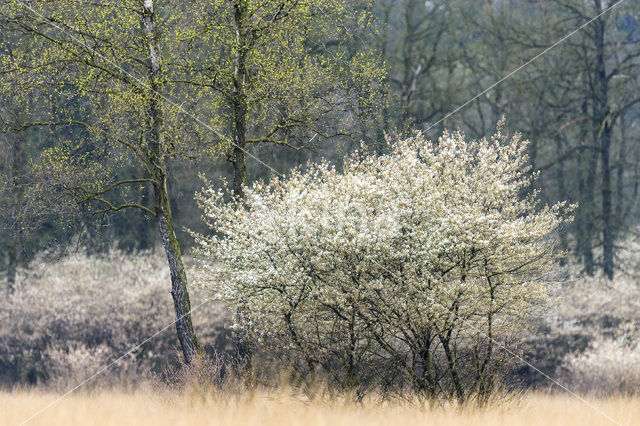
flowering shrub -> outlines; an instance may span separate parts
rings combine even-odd
[[[405,379],[429,396],[444,395],[464,400],[473,394],[481,396],[491,393],[498,357],[490,341],[506,337],[521,321],[529,306],[544,297],[543,274],[552,267],[554,258],[552,233],[564,220],[562,205],[539,207],[535,193],[525,194],[534,179],[527,166],[526,143],[518,136],[503,135],[500,128],[490,140],[465,141],[463,133],[446,133],[434,144],[419,134],[391,144],[389,155],[355,154],[345,159],[343,173],[325,163],[292,172],[289,177],[256,184],[246,190],[246,200],[225,204],[222,191],[207,188],[197,197],[213,235],[196,235],[200,255],[210,259],[208,285],[223,300],[239,310],[237,327],[260,343],[287,350],[292,362],[309,373],[323,371],[333,383],[352,389],[380,376],[391,382]]]

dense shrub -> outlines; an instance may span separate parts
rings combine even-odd
[[[586,277],[577,272],[580,268],[576,266],[567,268],[567,272],[552,290],[546,308],[539,313],[539,320],[534,332],[525,339],[524,356],[535,366],[576,392],[601,395],[638,393],[640,389],[640,318],[640,287],[637,282],[638,265],[634,265],[637,255],[637,244],[625,240],[625,247],[634,249],[630,252],[621,251],[620,261],[628,267],[627,272],[618,272],[612,281],[600,276]],[[552,385],[546,378],[526,367],[521,367],[518,375],[526,386],[547,387]]]
[[[504,354],[494,349],[494,338],[506,345],[532,304],[543,299],[545,288],[541,276],[553,267],[554,243],[550,235],[563,221],[561,206],[539,206],[534,193],[526,194],[534,179],[527,165],[526,144],[518,135],[511,137],[499,132],[489,140],[465,141],[463,133],[447,133],[435,144],[420,135],[391,144],[389,155],[355,154],[345,159],[343,173],[326,164],[310,165],[307,172],[294,171],[290,177],[257,184],[246,190],[246,201],[225,204],[223,192],[208,188],[198,198],[214,235],[196,237],[202,255],[218,263],[210,266],[210,278],[219,298],[239,310],[237,326],[259,346],[283,353],[300,372],[312,376],[318,369],[334,385],[347,389],[371,385],[404,387],[408,385],[431,397],[484,398],[492,392]]]
[[[567,356],[563,363],[564,375],[567,379],[566,384],[576,391],[583,393],[602,395],[620,394],[627,395],[640,393],[640,348],[637,342],[626,344],[618,339],[596,339],[587,350],[581,353],[573,353]]]
[[[63,388],[80,382],[174,320],[168,271],[161,254],[144,253],[126,256],[117,250],[101,256],[71,255],[56,262],[48,262],[39,258],[19,274],[15,293],[0,299],[0,382],[6,385],[20,384],[40,384]],[[97,378],[90,384],[134,384],[149,377],[150,373],[160,371],[178,360],[177,341],[174,328],[170,327]],[[218,305],[208,303],[195,312],[196,326],[206,346],[223,350],[224,338],[221,309]],[[194,307],[202,300],[202,295],[195,294]]]

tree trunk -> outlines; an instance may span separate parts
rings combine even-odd
[[[203,353],[194,331],[191,316],[191,308],[187,285],[187,279],[181,255],[180,247],[174,230],[166,182],[164,129],[163,112],[163,89],[161,61],[156,24],[156,17],[153,6],[153,0],[144,0],[144,7],[143,22],[149,44],[149,78],[151,91],[148,108],[149,125],[148,132],[148,143],[151,160],[149,163],[153,165],[155,208],[155,218],[169,264],[172,286],[172,294],[176,319],[175,324],[185,362],[189,364],[198,356]]]
[[[385,138],[385,132],[392,127],[388,124],[390,123],[390,106],[386,101],[383,106],[381,117],[382,119],[382,126],[377,129],[377,135],[376,148],[378,154],[386,154],[388,151],[388,147]],[[390,5],[385,2],[384,6],[384,11],[382,20],[382,39],[380,45],[380,56],[386,60],[388,54],[387,52],[389,40],[389,29],[391,12],[393,5]]]
[[[9,229],[14,228],[8,245],[7,260],[7,290],[8,294],[13,294],[15,290],[16,275],[21,246],[23,221],[24,219],[19,217],[18,210],[23,198],[23,188],[19,182],[21,153],[19,140],[13,140],[9,147],[10,160],[9,177],[11,184],[11,214],[13,222]]]
[[[411,2],[405,2],[404,23],[406,26],[406,35],[403,41],[402,54],[403,72],[401,92],[402,109],[401,124],[404,127],[409,128],[415,119],[412,115],[411,107],[412,105],[412,97],[415,87],[417,75],[414,74],[413,63],[416,59],[414,54],[415,48],[414,44],[416,40],[416,34],[417,24],[415,20],[415,4]]]
[[[614,269],[614,238],[612,204],[611,171],[610,158],[611,130],[606,122],[601,137],[601,157],[602,179],[602,209],[603,231],[603,272],[608,279],[613,279]]]
[[[584,194],[583,202],[580,207],[581,213],[581,231],[580,241],[581,245],[580,249],[584,264],[585,271],[589,276],[593,276],[595,271],[595,265],[593,253],[593,236],[596,231],[594,214],[595,208],[595,188],[597,168],[597,153],[596,148],[594,145],[591,149],[587,148],[583,156],[586,161],[585,165],[579,165],[578,169],[581,174],[583,170],[586,175],[584,181],[584,185],[579,193]],[[582,105],[582,111],[585,117],[588,115],[588,108],[587,103],[585,100]],[[588,130],[582,133],[585,135],[583,140],[587,140]]]
[[[246,31],[247,5],[245,0],[234,0],[234,21],[236,36],[236,51],[234,61],[233,88],[233,103],[234,119],[233,134],[234,148],[232,161],[234,170],[233,193],[237,200],[244,200],[244,186],[247,178],[246,155],[246,140],[247,98],[245,89],[246,69],[246,58],[248,38]],[[245,337],[238,333],[235,337],[236,355],[239,361],[247,363],[245,368],[252,369],[252,357]],[[237,312],[239,321],[241,314]]]
[[[10,243],[8,250],[7,279],[7,294],[13,294],[15,290],[15,286],[17,269],[18,255],[17,243],[15,240]],[[15,235],[14,238],[18,238]]]
[[[138,228],[138,235],[137,248],[140,250],[147,250],[152,248],[152,239],[151,237],[152,233],[150,217],[146,211],[140,211],[140,224]],[[150,192],[149,188],[145,186],[142,197],[141,204],[146,207],[149,207],[151,202],[150,197]],[[144,178],[148,179],[152,176],[145,170]]]
[[[589,276],[593,276],[595,272],[595,264],[593,252],[593,239],[594,235],[597,231],[595,213],[596,206],[595,203],[595,191],[597,167],[597,154],[594,146],[593,149],[588,151],[587,155],[585,199],[584,210],[585,215],[584,218],[585,223],[583,227],[584,231],[583,240],[583,255],[585,271]]]
[[[492,368],[490,364],[493,360],[493,347],[494,343],[493,338],[493,332],[494,306],[496,302],[496,289],[493,283],[489,279],[490,306],[487,315],[487,332],[486,336],[487,342],[487,347],[484,358],[478,369],[478,401],[483,405],[487,403],[494,385],[494,378],[489,370]],[[478,357],[480,352],[478,351]]]
[[[584,262],[584,249],[587,243],[586,238],[585,226],[586,224],[584,211],[585,207],[582,196],[585,192],[584,162],[585,152],[581,149],[578,153],[576,160],[576,178],[578,185],[578,191],[577,196],[578,202],[578,206],[575,213],[574,228],[576,236],[575,254],[577,259],[581,259],[583,263],[583,267],[586,271],[586,262]]]
[[[421,374],[415,378],[418,383],[418,386],[421,390],[426,391],[429,398],[435,398],[436,394],[436,389],[435,376],[432,370],[433,368],[433,359],[431,346],[432,344],[431,330],[426,330],[425,329],[421,347],[417,354],[419,358],[422,368]]]
[[[234,19],[236,35],[236,52],[234,60],[233,89],[233,104],[234,118],[233,135],[234,147],[232,161],[234,170],[233,191],[237,199],[241,200],[244,196],[243,186],[246,182],[247,173],[246,162],[246,137],[247,129],[246,125],[247,107],[247,103],[245,87],[246,69],[246,62],[247,36],[245,26],[247,7],[244,0],[236,0],[234,3]]]
[[[603,16],[596,20],[595,26],[596,36],[596,85],[597,83],[594,116],[594,139],[599,142],[601,171],[602,221],[603,255],[603,271],[607,278],[612,279],[614,270],[614,241],[612,207],[612,198],[610,152],[612,125],[609,121],[608,90],[607,75],[605,65],[604,38],[606,21]],[[595,1],[599,12],[602,3]]]
[[[452,383],[454,387],[455,395],[459,403],[463,405],[465,397],[464,391],[457,367],[457,361],[454,353],[450,345],[450,337],[446,337],[440,334],[439,338],[441,342],[446,356],[450,374],[451,374]]]
[[[628,207],[631,203],[627,203],[625,199],[624,188],[625,172],[627,169],[626,165],[627,147],[627,123],[624,114],[621,114],[620,119],[620,144],[616,167],[616,194],[615,198],[616,204],[614,214],[616,226],[615,232],[627,221]]]
[[[350,391],[356,389],[357,379],[357,361],[356,357],[357,343],[357,336],[355,327],[356,319],[356,307],[353,305],[348,326],[349,333],[346,357],[346,389]]]
[[[558,199],[562,199],[566,196],[565,173],[565,165],[563,160],[560,160],[557,165],[558,196]],[[566,253],[568,249],[567,229],[559,229],[560,245],[560,249]],[[558,134],[555,139],[556,145],[556,154],[558,158],[563,158],[562,137]],[[566,254],[564,254],[559,261],[562,266],[566,265],[567,261]]]
[[[176,329],[186,364],[190,364],[196,356],[201,356],[203,352],[194,331],[191,316],[191,307],[187,284],[187,278],[181,255],[180,247],[174,231],[169,201],[166,186],[166,177],[161,184],[155,186],[156,212],[156,220],[163,245],[169,264],[172,286],[171,294],[173,299],[176,321]]]

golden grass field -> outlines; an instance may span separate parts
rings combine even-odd
[[[282,394],[259,393],[248,397],[221,399],[198,397],[169,397],[163,393],[138,391],[133,393],[109,392],[70,395],[25,424],[54,426],[63,425],[191,425],[332,425],[359,426],[390,425],[534,425],[572,425],[581,426],[614,424],[629,425],[640,425],[640,398],[589,399],[589,402],[615,420],[609,420],[593,408],[571,396],[532,394],[517,401],[482,409],[474,408],[430,408],[408,403],[381,403],[368,402],[357,404],[342,402],[309,402]],[[0,425],[19,425],[39,410],[57,399],[58,395],[24,391],[0,392]]]

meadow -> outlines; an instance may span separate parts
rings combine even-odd
[[[427,404],[408,401],[381,402],[372,398],[357,404],[345,400],[313,401],[287,393],[256,392],[231,398],[220,395],[184,394],[178,397],[162,392],[136,391],[132,393],[113,391],[71,394],[24,424],[50,426],[147,424],[156,426],[173,425],[244,425],[248,424],[269,425],[331,425],[366,426],[395,424],[448,425],[535,425],[578,425],[582,426],[615,424],[635,425],[640,418],[640,398],[620,397],[588,399],[590,405],[568,394],[553,394],[532,393],[502,404],[494,404],[484,408],[443,406],[431,407]],[[20,425],[41,409],[55,401],[59,395],[32,391],[0,392],[0,425]]]
[[[379,424],[510,425],[597,425],[616,424],[593,408],[568,394],[553,388],[550,381],[516,363],[509,381],[518,383],[516,395],[529,389],[545,390],[499,400],[485,408],[432,407],[395,396],[381,403],[372,391],[361,405],[327,398],[311,401],[291,391],[265,391],[250,393],[240,383],[224,383],[208,392],[188,392],[192,380],[179,374],[167,383],[157,380],[178,355],[172,332],[161,334],[107,370],[27,423],[31,425],[216,424],[289,424],[374,425]],[[159,252],[131,256],[114,250],[105,256],[73,255],[52,263],[41,258],[20,272],[20,283],[14,296],[0,300],[0,317],[9,316],[17,321],[0,323],[0,367],[6,387],[0,393],[0,425],[18,425],[110,363],[119,355],[171,323],[171,307],[166,285],[168,278]],[[634,342],[638,341],[638,289],[634,279],[620,277],[613,282],[597,279],[562,277],[562,284],[551,291],[548,307],[537,314],[534,331],[519,340],[525,359],[579,395],[594,395],[587,401],[623,426],[637,424],[640,417],[640,352]],[[208,351],[229,351],[224,325],[228,320],[228,311],[216,303],[203,305],[193,316]],[[205,300],[201,291],[194,290],[194,306]],[[118,280],[107,280],[116,264]],[[186,263],[194,276],[193,261]],[[637,395],[629,398],[610,395]],[[81,283],[72,279],[83,275]]]

